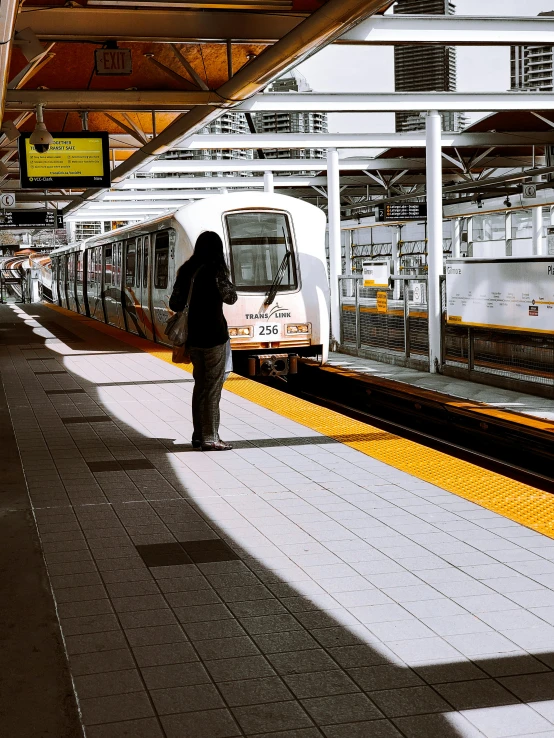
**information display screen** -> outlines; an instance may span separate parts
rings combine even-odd
[[[413,221],[422,220],[427,217],[427,203],[423,202],[401,202],[397,203],[387,203],[379,205],[375,207],[375,217],[377,222],[404,221]]]
[[[37,152],[30,142],[30,133],[23,133],[19,139],[19,152],[21,183],[21,188],[59,187],[63,188],[80,187],[101,188],[110,186],[109,135],[105,132],[82,132],[69,134],[59,133],[51,133],[54,139],[48,151],[43,153]]]
[[[450,325],[474,326],[510,330],[550,333],[554,332],[554,258],[544,258],[487,260],[475,259],[447,260],[446,270],[447,320]]]
[[[63,215],[55,210],[25,210],[4,211],[0,211],[0,230],[5,230],[21,228],[43,228],[60,229],[64,227]]]

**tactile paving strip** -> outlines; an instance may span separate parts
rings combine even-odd
[[[231,375],[225,386],[226,390],[349,446],[383,462],[541,533],[554,538],[554,495],[438,451],[321,407],[236,375]],[[166,362],[171,363],[171,350],[115,328],[74,314],[57,306],[48,305],[61,313],[81,321],[86,321],[87,325],[136,347]],[[191,365],[180,365],[185,372],[191,370]]]

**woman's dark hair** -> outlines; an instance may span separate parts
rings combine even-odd
[[[201,266],[206,266],[215,272],[221,274],[228,276],[228,268],[225,260],[223,244],[222,240],[218,234],[212,231],[204,231],[197,239],[194,252],[189,261],[190,266],[195,269]]]

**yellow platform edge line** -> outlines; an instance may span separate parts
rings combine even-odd
[[[298,398],[232,373],[225,385],[226,390],[350,447],[393,467],[547,536],[554,538],[554,495],[412,441],[400,437]],[[171,364],[171,349],[105,324],[79,315],[55,305],[44,303],[50,308],[73,318],[79,318],[89,326],[111,336],[189,373],[192,365]]]

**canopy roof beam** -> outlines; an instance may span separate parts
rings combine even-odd
[[[349,112],[356,113],[418,111],[424,112],[435,109],[446,112],[463,110],[469,112],[510,111],[541,111],[554,110],[554,95],[550,92],[479,92],[473,93],[451,92],[401,92],[379,93],[312,93],[308,92],[282,93],[266,93],[252,97],[238,106],[235,110],[255,112]]]
[[[275,133],[255,134],[208,134],[194,135],[187,139],[183,147],[188,150],[281,149],[316,148],[400,148],[425,147],[425,136],[417,133],[313,134]],[[554,132],[525,132],[495,133],[488,132],[480,133],[442,133],[442,146],[446,148],[461,147],[501,146],[554,145]]]
[[[231,39],[236,43],[275,43],[299,25],[305,19],[302,14],[264,14],[244,11],[240,12],[161,8],[89,7],[49,7],[46,13],[43,7],[26,6],[25,11],[17,20],[16,30],[31,27],[39,39],[58,41],[94,41],[103,43],[107,40],[130,41],[148,41],[161,43],[206,42],[225,43]],[[550,17],[432,16],[385,15],[369,18],[337,39],[334,43],[350,45],[387,45],[409,43],[449,45],[554,45],[554,21]]]
[[[342,36],[338,43],[345,44],[380,45],[419,44],[480,46],[530,45],[554,45],[554,19],[550,17],[495,17],[448,15],[397,15],[375,16],[363,22]]]

